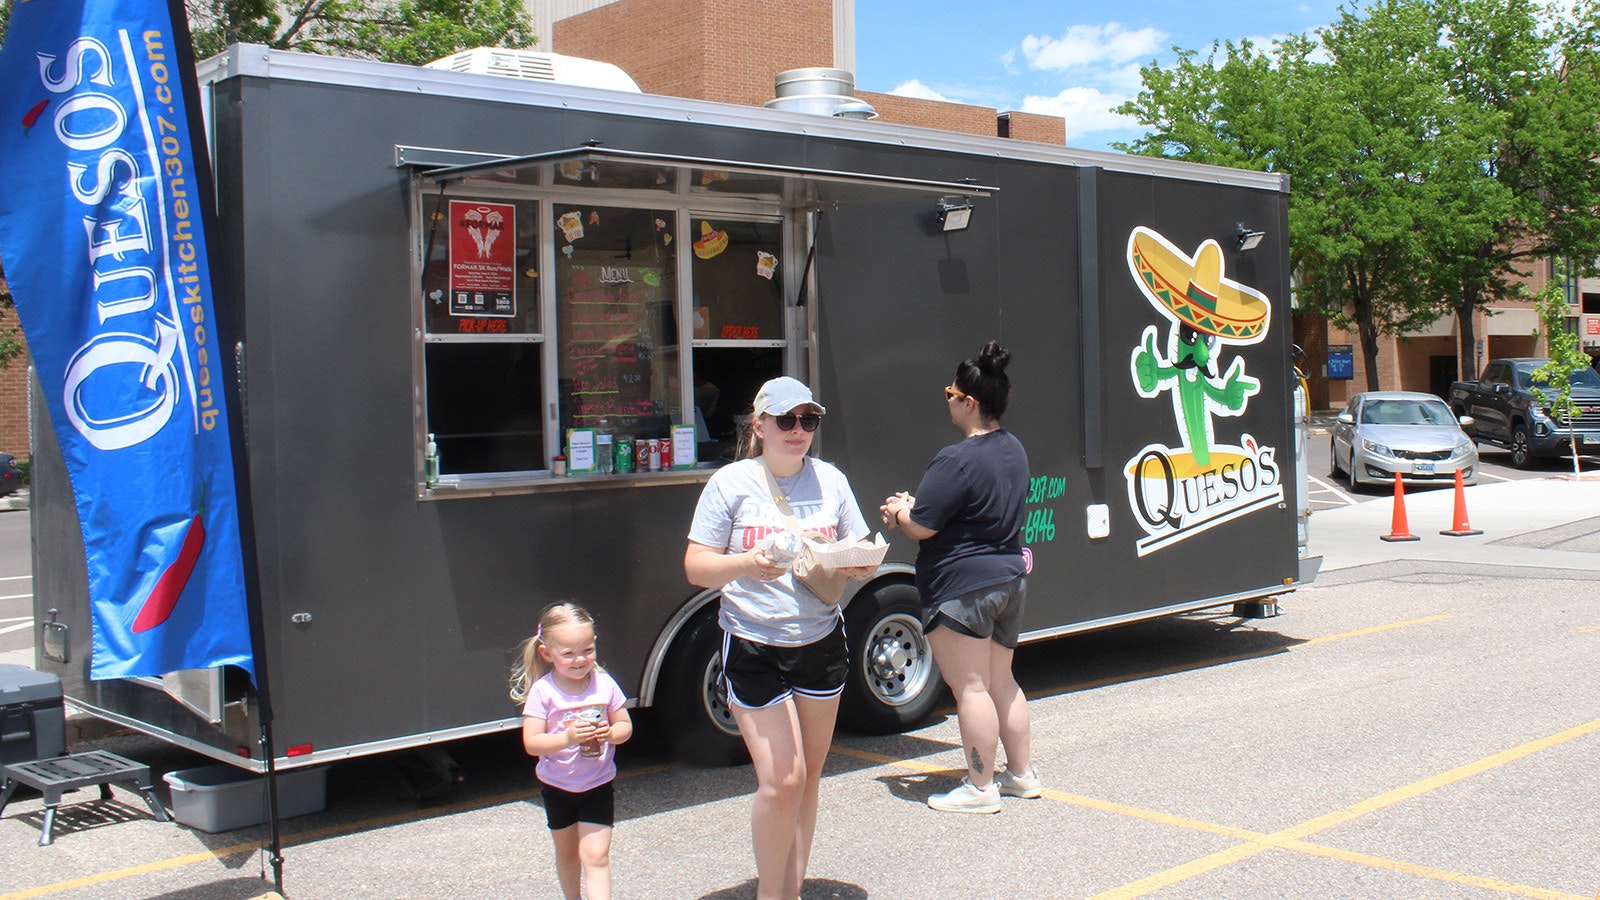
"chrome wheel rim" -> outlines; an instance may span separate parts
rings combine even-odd
[[[865,684],[875,700],[889,706],[905,706],[923,695],[933,675],[934,667],[928,642],[916,617],[901,612],[876,620],[863,648],[862,663]]]
[[[708,659],[702,678],[701,697],[706,716],[717,729],[731,736],[739,736],[740,732],[729,705],[720,654],[712,654]]]

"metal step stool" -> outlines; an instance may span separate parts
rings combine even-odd
[[[157,821],[170,821],[168,814],[153,792],[149,767],[109,752],[97,750],[87,752],[3,766],[4,788],[0,795],[0,815],[19,785],[26,785],[44,794],[45,814],[39,845],[46,846],[52,842],[55,813],[64,792],[99,784],[101,801],[112,799],[110,784],[114,782],[131,782],[142,796]]]

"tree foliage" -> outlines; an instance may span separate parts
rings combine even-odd
[[[1542,7],[1529,0],[1380,0],[1360,9],[1344,8],[1336,22],[1312,36],[1290,35],[1263,52],[1247,42],[1215,44],[1206,58],[1185,50],[1170,69],[1152,65],[1142,70],[1143,91],[1117,111],[1134,116],[1150,131],[1121,150],[1284,173],[1291,177],[1290,212],[1291,257],[1303,302],[1359,335],[1370,390],[1377,388],[1379,336],[1415,330],[1451,310],[1462,319],[1464,346],[1471,347],[1471,312],[1498,298],[1512,296],[1517,263],[1554,254],[1592,260],[1600,253],[1600,88],[1593,0]]]
[[[1561,282],[1551,279],[1536,297],[1536,307],[1547,342],[1547,363],[1532,373],[1533,378],[1548,385],[1549,393],[1537,383],[1532,388],[1533,399],[1550,408],[1550,417],[1557,422],[1566,421],[1575,478],[1581,478],[1579,447],[1573,425],[1579,414],[1579,409],[1572,397],[1572,375],[1591,367],[1591,359],[1580,349],[1578,336],[1566,327],[1569,300]]]
[[[211,56],[233,43],[259,43],[275,48],[413,64],[421,64],[464,49],[480,46],[523,48],[535,44],[531,23],[520,0],[396,0],[374,4],[356,0],[296,0],[286,5],[267,0],[185,0],[198,58]]]

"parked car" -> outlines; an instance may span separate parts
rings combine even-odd
[[[1580,450],[1600,448],[1600,375],[1590,368],[1577,371],[1571,378],[1571,396],[1576,406],[1576,418],[1569,423],[1565,417],[1553,418],[1548,398],[1554,394],[1547,383],[1537,381],[1532,374],[1549,361],[1543,358],[1490,359],[1479,380],[1453,382],[1449,394],[1449,404],[1457,415],[1471,416],[1475,423],[1467,431],[1476,441],[1502,446],[1510,451],[1513,465],[1528,469],[1537,457],[1561,455],[1570,451],[1574,438]],[[1532,392],[1535,387],[1541,388],[1548,399],[1541,403]]]
[[[1458,469],[1466,484],[1476,483],[1479,463],[1477,448],[1463,428],[1472,425],[1472,417],[1457,417],[1439,397],[1427,393],[1396,391],[1358,393],[1338,415],[1331,439],[1330,464],[1334,476],[1344,473],[1353,489],[1367,483],[1390,483],[1398,472],[1405,483],[1453,482]]]
[[[23,474],[16,461],[16,457],[12,454],[0,452],[0,496],[10,495],[20,489],[23,485]]]

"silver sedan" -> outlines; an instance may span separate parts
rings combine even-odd
[[[1433,394],[1401,391],[1382,391],[1357,394],[1337,417],[1337,423],[1332,432],[1330,456],[1332,475],[1346,474],[1352,488],[1371,483],[1392,484],[1397,473],[1406,484],[1431,483],[1452,483],[1459,469],[1466,484],[1476,484],[1479,460],[1476,446],[1462,428],[1473,423],[1471,416],[1456,417],[1443,401]]]

